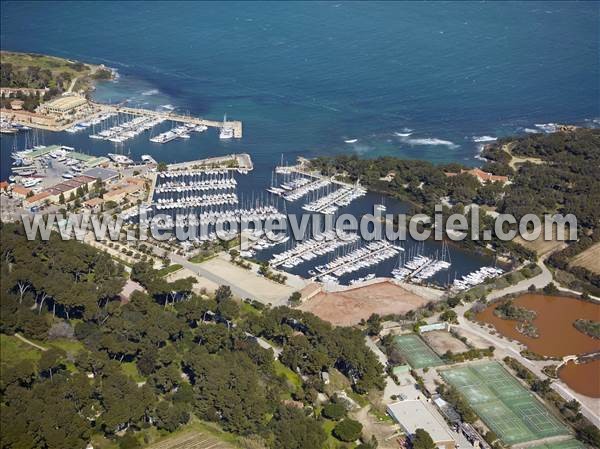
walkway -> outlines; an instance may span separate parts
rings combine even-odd
[[[15,333],[14,336],[23,342],[38,349],[42,351],[47,351],[48,349],[37,344],[29,340],[17,333]]]

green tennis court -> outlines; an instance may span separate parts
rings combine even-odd
[[[396,336],[394,342],[397,348],[406,359],[410,366],[415,369],[442,365],[443,361],[439,357],[422,339],[415,334],[405,334],[407,335]]]
[[[569,435],[568,429],[554,416],[545,407],[535,396],[526,389],[497,362],[480,362],[446,370],[441,373],[446,382],[458,389],[473,409],[488,426],[507,444],[511,445],[559,435]],[[571,447],[572,442],[553,443],[559,445],[565,443],[564,447],[551,445],[545,448],[540,445],[539,449],[580,449],[580,445]]]

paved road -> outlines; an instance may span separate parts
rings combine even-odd
[[[179,264],[193,272],[219,285],[227,285],[230,287],[233,294],[241,298],[250,298],[250,299],[262,301],[262,298],[259,298],[246,290],[233,283],[229,280],[203,268],[202,264],[198,264],[190,262],[184,257],[174,254],[170,254],[170,258],[173,263]]]
[[[538,275],[532,278],[521,281],[504,289],[494,291],[487,295],[488,300],[492,300],[511,294],[527,291],[529,287],[533,284],[536,288],[540,289],[552,282],[553,278],[552,274],[548,268],[544,265],[544,259],[540,259],[536,264],[541,268],[542,272]]]

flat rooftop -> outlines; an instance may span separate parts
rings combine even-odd
[[[48,107],[61,110],[68,110],[81,105],[87,103],[87,100],[83,97],[73,95],[71,96],[66,96],[55,99],[50,101],[43,104],[44,107]]]
[[[411,437],[419,427],[429,433],[435,443],[454,441],[442,417],[438,417],[434,413],[423,401],[417,400],[407,400],[394,403],[387,406],[387,411],[401,426]]]
[[[118,172],[114,170],[106,169],[98,167],[95,167],[82,172],[82,176],[83,175],[96,179],[100,178],[103,181],[109,180],[117,176],[118,176]]]

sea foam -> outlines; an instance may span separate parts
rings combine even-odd
[[[419,145],[442,146],[446,146],[449,148],[456,148],[459,146],[452,141],[436,138],[404,138],[402,140],[410,145]]]
[[[490,136],[486,135],[482,136],[473,136],[472,138],[473,142],[489,142],[496,141],[497,139],[497,137]]]

